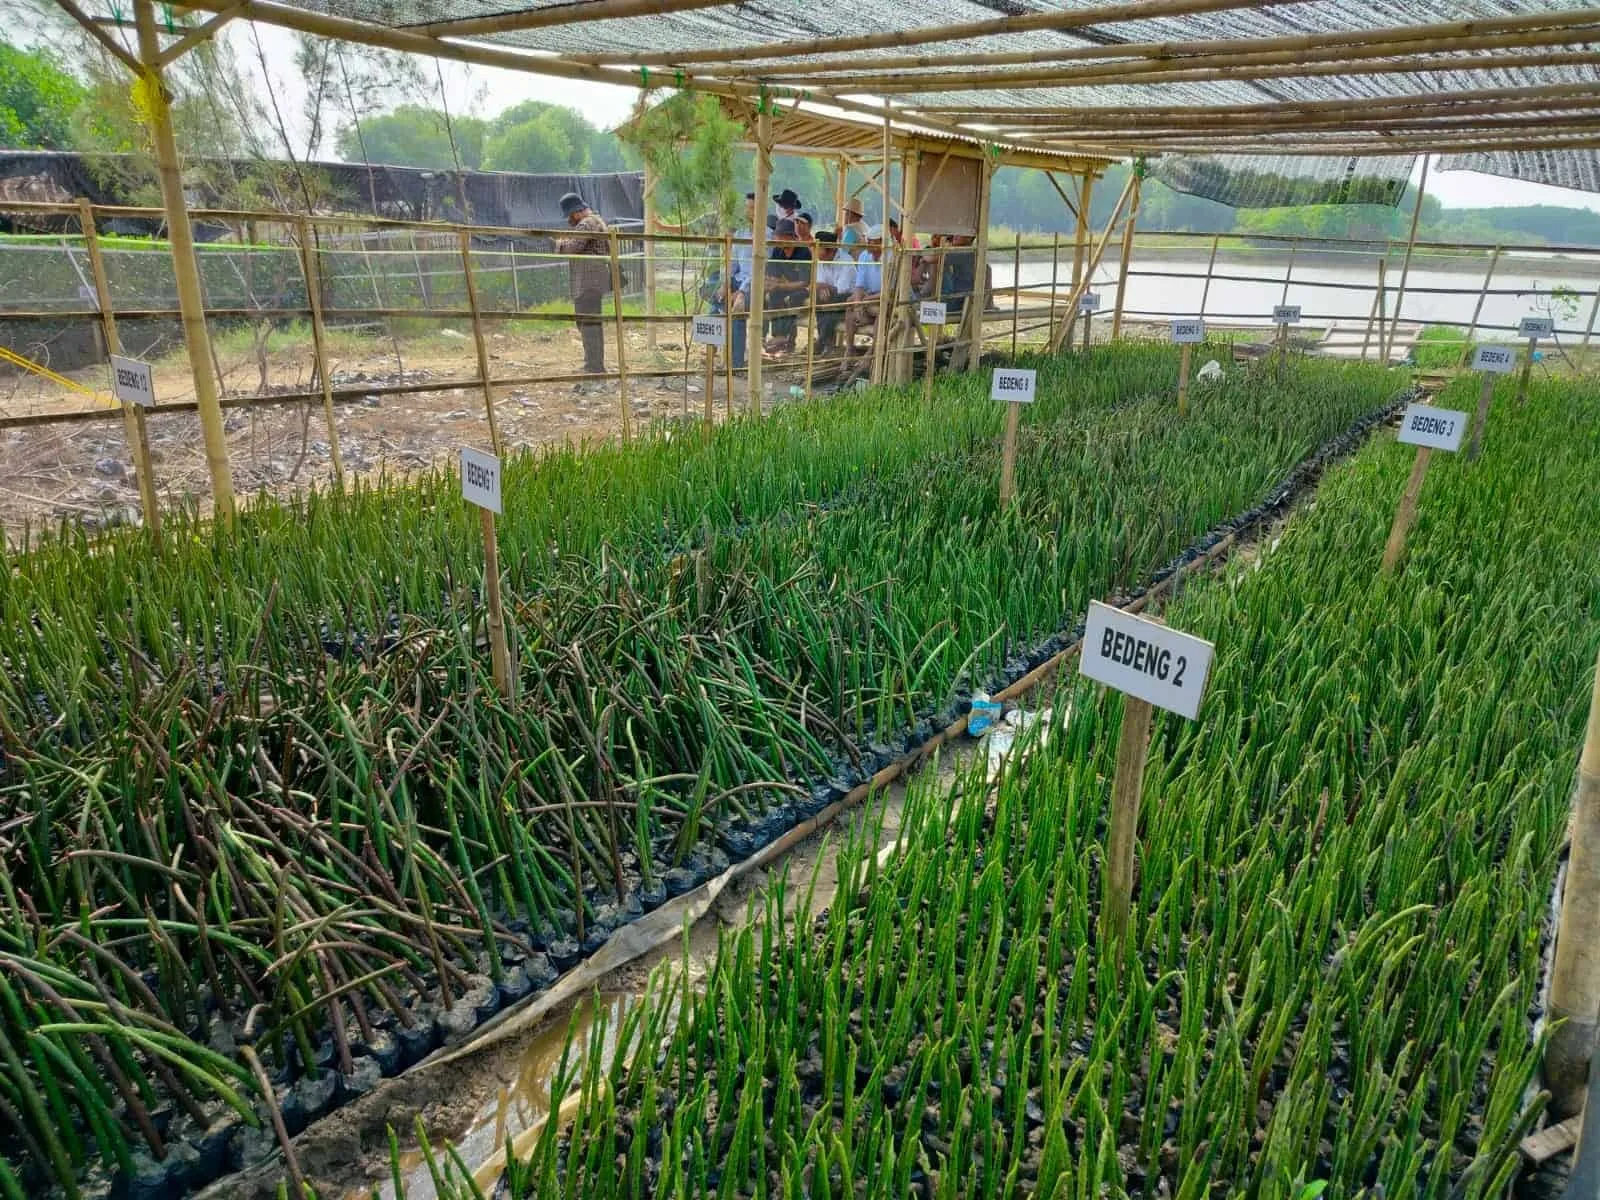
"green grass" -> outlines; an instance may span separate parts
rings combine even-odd
[[[1461,365],[1475,344],[1467,342],[1464,331],[1450,326],[1428,325],[1421,330],[1414,346],[1412,357],[1418,368],[1429,370],[1452,369]]]

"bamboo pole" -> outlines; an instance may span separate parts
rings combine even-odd
[[[732,352],[734,331],[731,297],[732,234],[724,233],[722,240],[722,277],[727,298],[724,308],[724,315],[727,323],[723,358],[726,411],[730,420],[734,412],[734,391],[733,356]]]
[[[1597,287],[1596,295],[1592,303],[1588,320],[1586,324],[1584,336],[1580,344],[1578,354],[1579,366],[1580,370],[1587,360],[1588,348],[1592,338],[1597,316],[1600,312],[1600,287]]]
[[[1116,60],[1118,66],[1136,66],[1142,59],[1161,69],[1190,60],[1284,61],[1283,54],[1296,54],[1309,62],[1331,53],[1354,57],[1353,50],[1368,50],[1380,54],[1402,54],[1434,49],[1504,48],[1480,45],[1484,40],[1510,38],[1509,46],[1587,42],[1597,19],[1592,11],[1581,9],[1461,22],[1443,22],[1324,33],[1181,41],[1117,42],[1112,44],[1041,48],[1001,52],[989,50],[936,55],[919,54],[809,59],[801,62],[764,64],[760,69],[764,78],[798,75],[810,77],[841,76],[852,83],[879,75],[862,76],[864,65],[876,72],[945,71],[955,67],[1056,66],[1069,63]],[[1550,38],[1549,42],[1524,40]]]
[[[981,361],[983,322],[987,301],[986,281],[988,269],[989,229],[993,173],[993,158],[986,156],[980,170],[980,185],[977,240],[973,258],[973,282],[970,294],[964,302],[963,319],[957,333],[958,341],[951,349],[951,371],[964,371],[969,362]]]
[[[462,261],[464,284],[469,307],[479,374],[479,381],[483,395],[492,451],[498,457],[503,456],[504,450],[498,430],[487,345],[483,331],[471,257],[470,233],[463,229],[458,234],[459,249]]]
[[[924,329],[927,352],[923,395],[925,405],[932,401],[937,349],[943,330],[942,324]],[[942,249],[936,257],[932,273],[933,289],[931,299],[936,302],[943,300],[942,288],[944,261],[944,255]]]
[[[141,406],[123,401],[121,407],[126,436],[139,490],[144,524],[159,544],[161,530],[161,518],[149,448],[146,415]],[[122,347],[92,206],[85,197],[78,200],[80,227],[90,265],[107,355],[122,355]]]
[[[1132,178],[1132,193],[1130,205],[1124,228],[1121,259],[1119,269],[1116,304],[1114,309],[1111,339],[1115,341],[1120,339],[1129,267],[1134,247],[1134,237],[1137,215],[1140,202],[1141,182],[1136,165]]]
[[[1203,321],[1205,317],[1210,288],[1212,281],[1220,240],[1220,234],[1213,236],[1202,293],[1199,315]]]
[[[1020,417],[1020,404],[1013,402],[1006,402],[1007,413],[1004,430],[999,502],[1003,512],[1014,501],[1014,490],[1015,465]]]
[[[644,166],[643,211],[644,234],[643,245],[644,296],[646,313],[651,319],[657,315],[657,284],[653,240],[657,227],[657,214],[655,200],[655,191],[659,181],[647,161]],[[648,346],[653,350],[657,345],[657,331],[655,323],[647,325]]]
[[[1124,695],[1124,709],[1117,753],[1106,856],[1107,868],[1103,908],[1108,922],[1102,934],[1109,934],[1109,940],[1121,942],[1127,933],[1133,887],[1135,843],[1152,720],[1152,706],[1147,702],[1131,695]]]
[[[1380,356],[1380,365],[1387,366],[1387,361],[1382,355],[1384,331],[1386,293],[1386,261],[1388,252],[1387,247],[1383,257],[1379,257],[1377,287],[1374,302],[1374,313],[1377,323],[1377,339]],[[1371,317],[1369,320],[1367,334],[1363,341],[1362,361],[1366,360],[1367,349],[1372,337],[1373,330]]]
[[[842,230],[848,173],[848,158],[842,154],[837,157],[834,201],[835,200],[834,217],[836,238]]]
[[[484,16],[444,20],[416,26],[420,33],[433,38],[471,37],[560,26],[590,20],[647,17],[719,6],[727,0],[591,0],[585,4],[513,9]]]
[[[485,557],[485,594],[491,655],[492,678],[497,691],[508,700],[513,694],[513,683],[504,617],[495,517],[490,509],[480,506],[479,513]]]
[[[892,150],[892,132],[890,116],[885,112],[882,124],[882,164],[879,176],[881,203],[881,215],[880,228],[882,240],[878,257],[880,289],[870,379],[874,385],[883,382],[887,359],[887,336],[889,328],[890,307],[893,291],[887,265],[893,240],[889,229],[889,179]],[[897,255],[897,262],[905,255]]]
[[[320,382],[325,420],[329,441],[329,451],[335,485],[343,489],[344,479],[337,424],[335,417],[321,301],[321,275],[313,243],[313,234],[309,223],[302,218],[297,223],[302,268],[310,308],[314,358]]]
[[[1074,288],[1067,305],[1069,312],[1074,310],[1079,298],[1096,270],[1118,222],[1122,217],[1136,186],[1137,178],[1130,173],[1129,179],[1110,215],[1107,224],[1094,250],[1086,261],[1084,277]],[[1053,330],[1050,345],[1053,351],[1059,351],[1068,327],[1064,318]],[[1052,311],[1054,307],[1054,290],[1052,286]]]
[[[1464,366],[1471,352],[1471,344],[1474,339],[1489,285],[1501,252],[1501,246],[1497,244],[1491,254],[1480,292],[1475,305],[1470,325],[1457,364],[1458,369]]]
[[[1295,260],[1300,242],[1300,237],[1295,237],[1291,243],[1290,252],[1279,305],[1286,305],[1288,300]]]
[[[1389,328],[1389,335],[1384,341],[1384,366],[1392,360],[1393,336],[1400,320],[1416,238],[1419,221],[1424,199],[1429,167],[1429,156],[1425,154],[1422,161],[1422,169],[1410,224],[1406,253],[1403,260],[1401,276],[1397,290],[1393,319]]]
[[[752,224],[751,280],[747,317],[747,411],[760,413],[763,386],[764,320],[767,248],[765,215],[767,211],[771,172],[771,116],[768,106],[770,102],[764,100],[757,116],[755,169],[755,215]]]
[[[1190,371],[1192,360],[1192,343],[1184,343],[1180,354],[1178,395],[1177,400],[1178,412],[1180,416],[1186,416],[1188,409],[1187,398],[1188,394]]]
[[[891,341],[902,342],[908,352],[915,344],[918,324],[907,311],[906,319],[902,320],[901,302],[910,298],[912,288],[910,248],[914,241],[921,151],[907,151],[902,160],[901,194],[902,228],[902,250],[895,257],[892,285],[886,272],[883,277],[880,299],[880,316],[883,301],[888,301],[889,314],[886,320]],[[910,380],[914,372],[913,355],[897,353],[885,360],[884,369],[886,382],[902,383]]]
[[[1075,216],[1073,259],[1071,281],[1075,290],[1083,280],[1083,266],[1089,231],[1090,205],[1093,176],[1086,172],[1080,185],[1080,195]],[[1070,346],[1076,323],[1079,315],[1075,309],[1062,318],[1069,323],[1065,343]]]
[[[624,442],[630,441],[632,434],[632,421],[625,339],[624,302],[620,263],[618,234],[614,227],[608,229],[608,245],[613,302],[613,311],[617,358],[619,371],[619,404],[621,423],[621,434]]]
[[[145,65],[145,113],[154,148],[167,223],[181,318],[198,408],[216,518],[224,524],[231,524],[235,509],[232,476],[216,379],[212,373],[212,350],[206,319],[203,293],[179,166],[179,157],[172,125],[169,96],[160,68],[155,66],[160,50],[152,0],[134,0],[134,13],[138,31],[139,55]]]
[[[805,373],[805,401],[810,402],[813,398],[813,379],[815,352],[817,337],[817,310],[818,264],[815,247],[813,242],[809,267],[810,281],[808,299],[806,360]]]
[[[1516,398],[1519,405],[1526,402],[1527,392],[1532,366],[1536,355],[1539,337],[1533,336],[1527,339],[1526,354],[1519,375]]]
[[[1051,319],[1055,321],[1055,311],[1057,299],[1060,253],[1060,233],[1055,231],[1052,235],[1052,248],[1050,296]],[[1068,339],[1070,339],[1074,314],[1070,312],[1062,315],[1061,320],[1066,323]]]
[[[1381,564],[1381,571],[1385,574],[1391,574],[1397,567],[1404,553],[1409,530],[1415,518],[1418,502],[1431,457],[1431,447],[1419,446],[1406,486],[1396,512],[1386,544]]]
[[[1562,1118],[1582,1108],[1585,1073],[1600,1072],[1600,1063],[1592,1062],[1600,1025],[1600,669],[1597,665],[1574,797],[1571,825],[1571,849],[1566,875],[1551,983],[1549,1018],[1557,1026],[1547,1042],[1543,1071],[1553,1114]]]
[[[1013,307],[1011,337],[1011,356],[1014,361],[1018,351],[1018,341],[1019,323],[1022,299],[1021,270],[1021,237],[1020,232],[1016,235],[1013,259]]]
[[[704,437],[707,442],[711,439],[715,424],[714,403],[715,361],[715,347],[708,345],[706,349],[705,360],[703,410],[704,420]],[[731,321],[725,316],[725,330],[731,331]]]

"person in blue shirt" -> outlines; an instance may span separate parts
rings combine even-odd
[[[868,232],[868,238],[857,260],[854,283],[844,321],[844,342],[847,352],[854,352],[856,332],[864,328],[875,328],[884,272],[889,257],[885,254],[881,229],[875,225]]]

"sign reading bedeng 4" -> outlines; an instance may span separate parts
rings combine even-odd
[[[1472,368],[1478,371],[1492,373],[1509,373],[1513,370],[1516,359],[1515,351],[1508,347],[1485,345],[1477,347],[1472,362]]]
[[[468,502],[497,514],[502,513],[500,464],[498,457],[468,448],[463,447],[461,452],[462,488],[463,498]]]
[[[1213,644],[1143,617],[1136,616],[1096,601],[1090,604],[1080,663],[1081,674],[1132,696],[1194,720],[1203,695],[1214,651]]]
[[[1023,403],[1032,403],[1035,398],[1036,371],[1032,369],[1018,369],[996,368],[993,373],[991,388],[991,399]]]

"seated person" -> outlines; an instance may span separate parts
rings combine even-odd
[[[956,235],[949,238],[949,244],[944,253],[944,266],[941,284],[942,298],[947,306],[947,313],[952,317],[957,317],[963,312],[966,301],[973,295],[976,271],[975,250],[971,249],[973,239],[969,236]]]
[[[805,308],[809,303],[812,255],[810,249],[799,242],[795,222],[788,218],[779,218],[774,229],[775,240],[766,269],[765,311],[773,314],[769,320],[770,337],[765,344],[767,353],[789,353],[795,349],[798,314],[780,310]]]
[[[869,231],[866,247],[857,258],[856,272],[849,305],[844,318],[844,340],[847,351],[853,352],[856,333],[863,328],[874,327],[877,320],[884,269],[888,262],[881,229],[875,226]]]
[[[838,246],[836,232],[824,230],[816,234],[817,279],[815,352],[820,355],[829,353],[833,347],[839,326],[845,314],[844,306],[849,300],[855,284],[856,265],[847,248]]]

